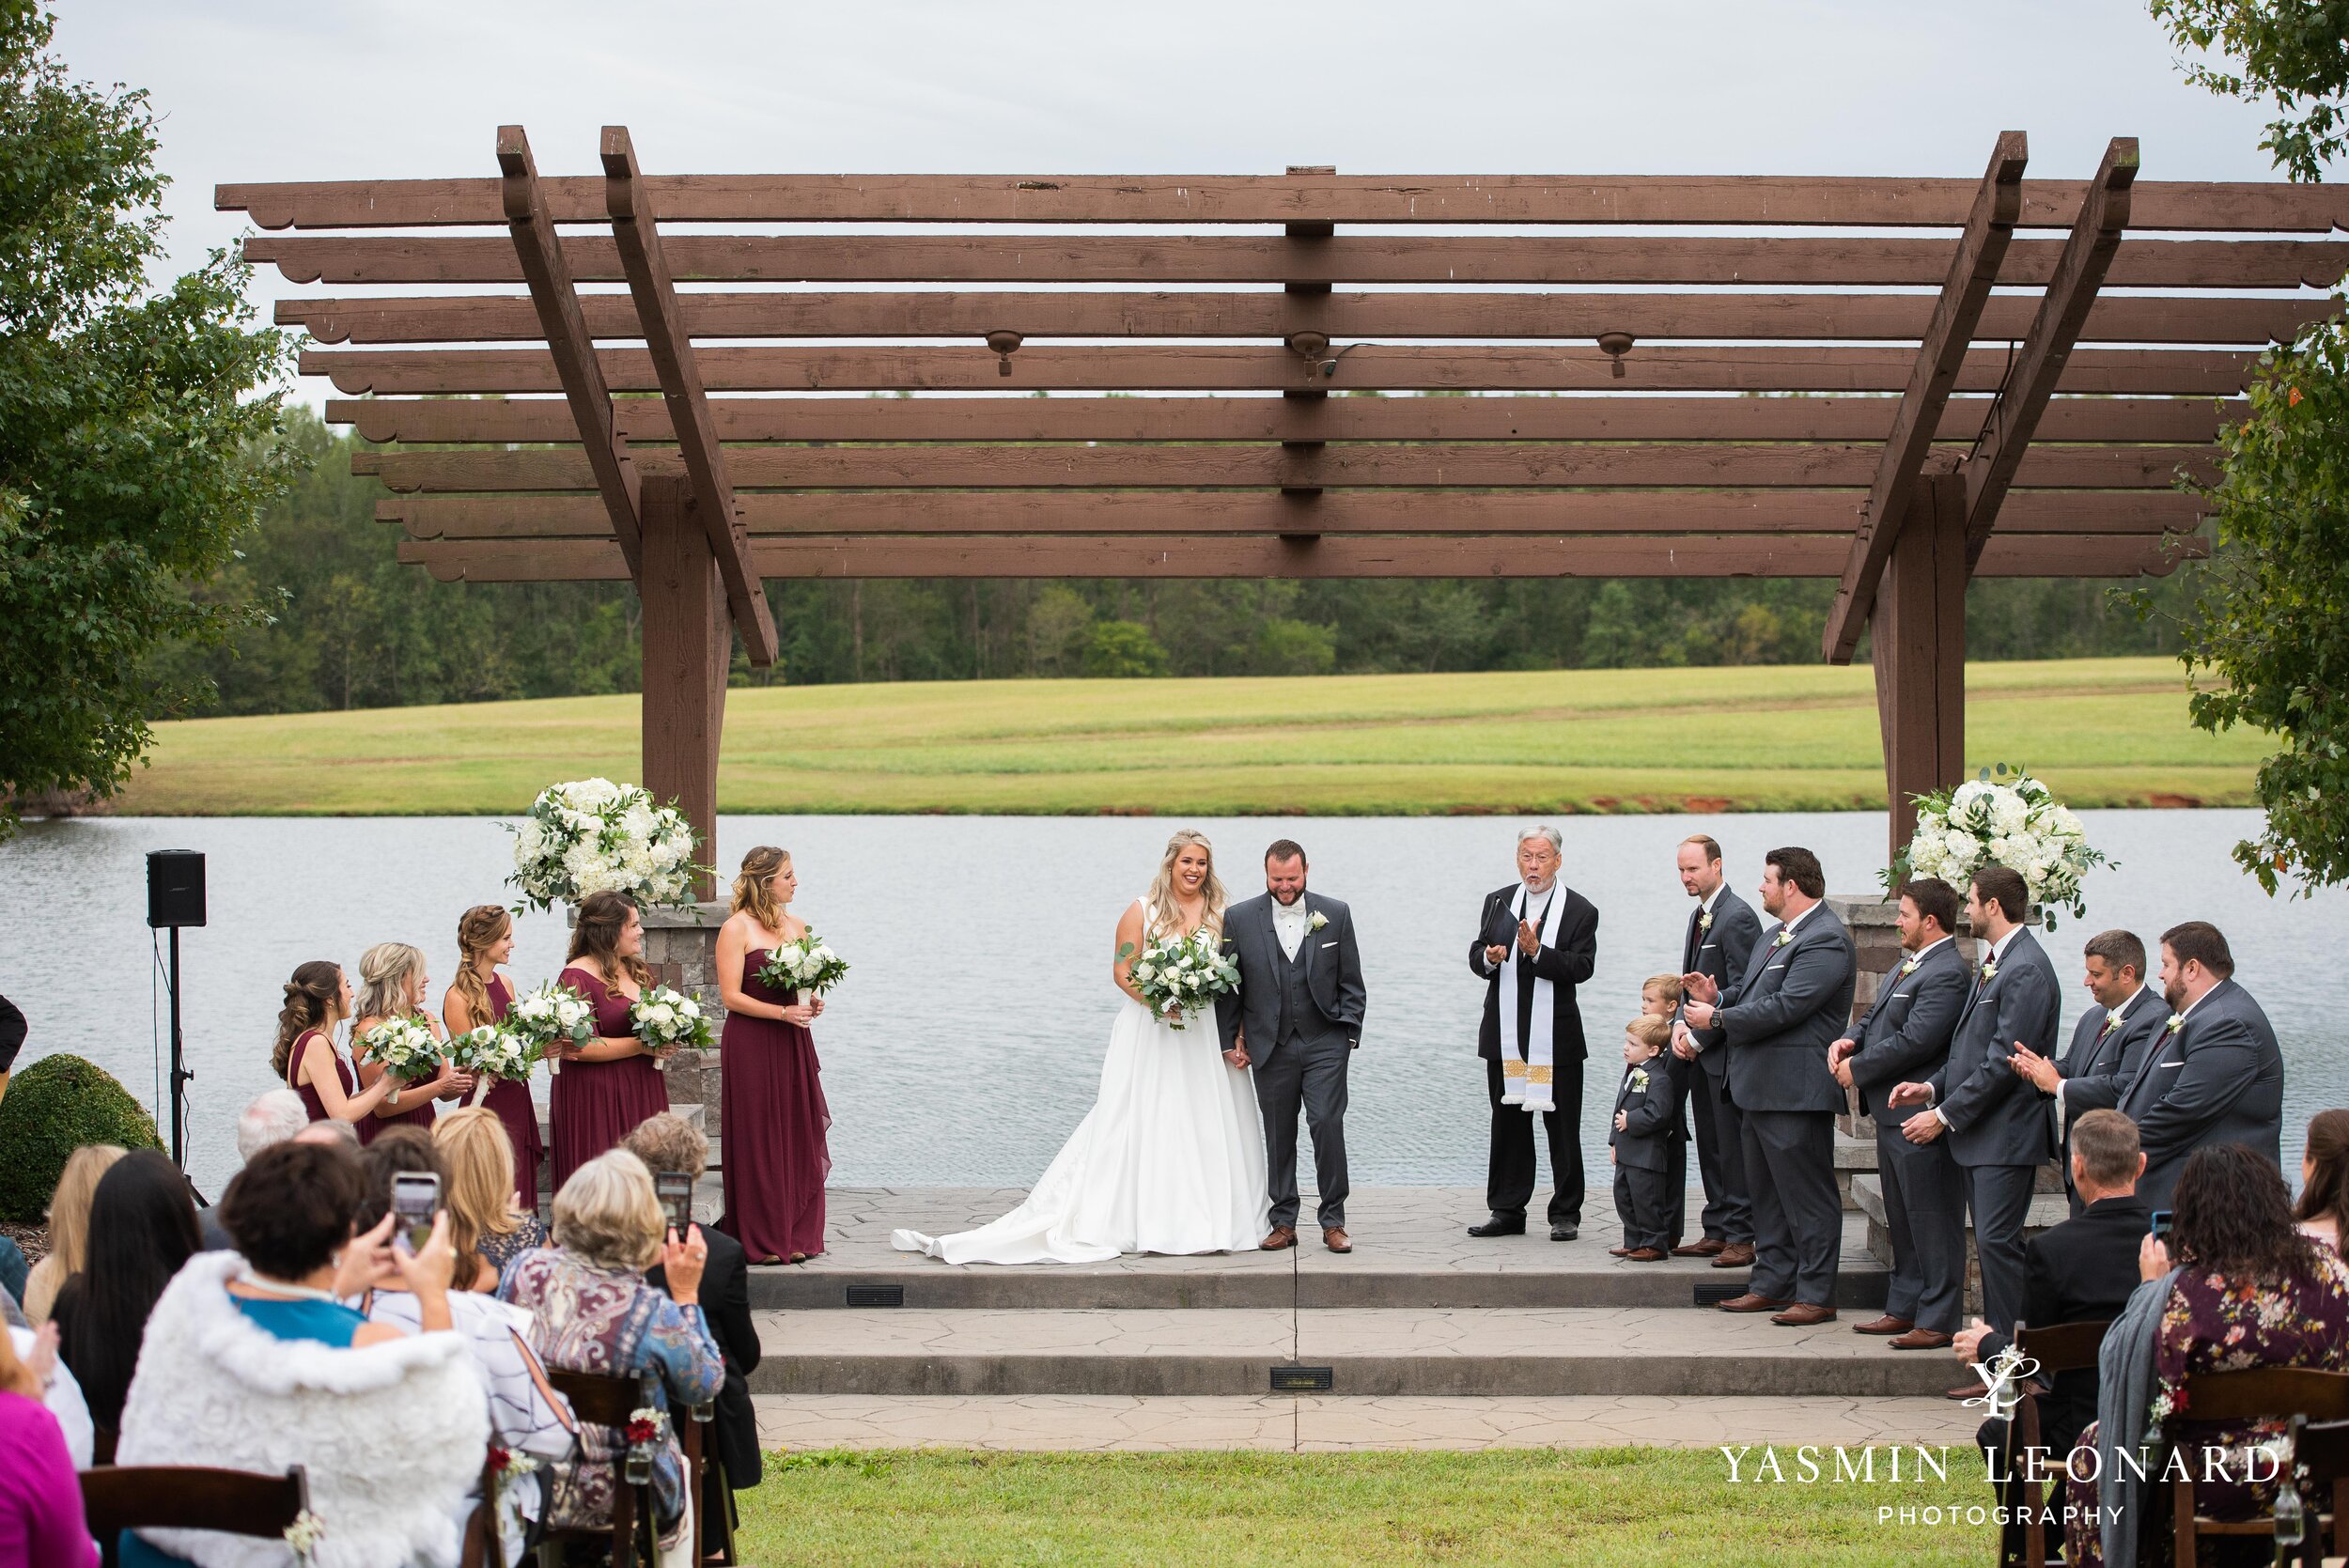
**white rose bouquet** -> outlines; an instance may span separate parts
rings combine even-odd
[[[651,1048],[656,1066],[665,1070],[669,1059],[678,1048],[689,1046],[707,1049],[713,1043],[710,1029],[698,1001],[672,988],[655,986],[646,991],[630,1007],[630,1018],[638,1036]]]
[[[760,981],[776,989],[796,991],[801,1003],[834,987],[850,968],[810,928],[799,939],[772,950],[766,963],[756,971]]]
[[[680,812],[658,805],[643,787],[593,778],[551,786],[538,796],[521,823],[508,828],[516,836],[514,871],[506,880],[521,893],[524,905],[545,911],[557,902],[576,903],[596,893],[614,890],[648,906],[680,906],[692,902],[691,891],[695,876],[709,869],[693,862],[694,832]]]
[[[427,1080],[439,1074],[446,1055],[444,1046],[423,1015],[386,1018],[353,1040],[354,1049],[361,1060],[377,1064],[405,1084]]]
[[[1222,953],[1219,935],[1205,925],[1188,938],[1174,937],[1144,943],[1137,955],[1133,943],[1122,944],[1118,956],[1134,958],[1128,975],[1153,1013],[1166,1018],[1172,1028],[1181,1031],[1190,1017],[1211,1004],[1218,996],[1237,992],[1240,983],[1237,961]]]
[[[552,981],[516,1001],[507,1014],[503,1026],[524,1040],[533,1051],[535,1060],[544,1060],[551,1074],[559,1072],[558,1047],[591,1043],[598,1035],[593,1007],[576,988]]]
[[[2001,765],[1952,790],[1915,798],[1919,819],[1911,839],[1883,876],[1889,889],[1913,877],[1933,877],[1963,891],[1976,871],[1991,863],[2009,867],[2024,877],[2032,904],[2046,906],[2048,929],[2055,928],[2054,908],[2067,908],[2076,920],[2086,915],[2080,882],[2091,868],[2114,863],[2088,845],[2081,820],[2025,770]]]
[[[462,1072],[475,1076],[479,1081],[467,1104],[478,1105],[493,1082],[499,1079],[525,1080],[539,1058],[538,1048],[524,1035],[501,1024],[486,1024],[453,1037],[447,1044],[448,1058]]]

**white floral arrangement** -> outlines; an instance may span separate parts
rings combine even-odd
[[[505,1022],[508,1029],[523,1038],[552,1075],[560,1071],[557,1047],[588,1044],[599,1036],[592,1004],[576,988],[551,981],[518,1000],[508,1011]]]
[[[1145,943],[1137,955],[1133,943],[1122,944],[1118,956],[1134,958],[1128,976],[1154,1014],[1164,1017],[1174,1030],[1183,1030],[1188,1019],[1214,1002],[1215,998],[1238,991],[1240,981],[1237,961],[1223,953],[1219,936],[1205,924],[1188,938],[1174,937]]]
[[[834,988],[850,968],[810,928],[798,939],[776,947],[756,973],[760,981],[772,988],[819,996]]]
[[[630,1007],[630,1021],[638,1036],[651,1048],[656,1066],[665,1071],[669,1058],[678,1049],[689,1046],[705,1049],[712,1045],[711,1032],[698,1001],[673,988],[655,986],[646,991]]]
[[[447,1056],[459,1071],[475,1076],[479,1079],[468,1105],[478,1105],[496,1080],[525,1081],[539,1058],[539,1049],[526,1035],[498,1023],[481,1025],[447,1041]]]
[[[1952,790],[1915,798],[1918,818],[1913,836],[1883,876],[1889,888],[1915,877],[1935,877],[1962,892],[1979,869],[1994,864],[2009,867],[2024,877],[2031,904],[2046,907],[2048,929],[2055,928],[2054,909],[2066,908],[2077,920],[2086,914],[2080,885],[2088,870],[2113,862],[2088,845],[2083,825],[2076,814],[2056,800],[2046,785],[2020,768],[2001,765]]]
[[[681,906],[691,903],[693,880],[708,869],[692,861],[696,846],[692,827],[677,809],[659,805],[644,788],[593,778],[552,785],[539,794],[521,824],[507,827],[516,836],[514,871],[507,880],[521,893],[524,905],[544,911],[559,902],[575,903],[599,892],[619,892],[646,906]]]
[[[430,1079],[439,1073],[445,1058],[445,1048],[425,1017],[419,1015],[386,1018],[357,1037],[352,1044],[359,1059],[380,1066],[405,1084]]]

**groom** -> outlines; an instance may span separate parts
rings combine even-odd
[[[1306,892],[1307,863],[1302,846],[1284,838],[1270,845],[1265,858],[1267,891],[1226,910],[1223,939],[1241,970],[1239,989],[1217,999],[1218,1022],[1226,1057],[1237,1067],[1253,1066],[1266,1139],[1271,1228],[1260,1247],[1270,1251],[1296,1246],[1299,1199],[1296,1172],[1299,1112],[1301,1103],[1312,1136],[1319,1202],[1317,1215],[1326,1245],[1335,1253],[1351,1251],[1343,1211],[1348,1189],[1343,1130],[1349,1054],[1359,1041],[1366,997],[1349,909],[1340,902]]]

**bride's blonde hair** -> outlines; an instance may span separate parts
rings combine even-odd
[[[1203,832],[1187,829],[1175,831],[1169,840],[1160,865],[1145,897],[1148,910],[1144,939],[1154,940],[1178,928],[1180,916],[1175,902],[1173,872],[1177,857],[1185,848],[1195,846],[1206,853],[1209,864],[1201,889],[1205,904],[1204,926],[1221,934],[1226,893],[1214,870],[1212,844]]]

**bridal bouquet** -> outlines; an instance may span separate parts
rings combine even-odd
[[[796,940],[776,947],[757,971],[758,979],[772,988],[798,992],[798,1001],[802,1003],[833,988],[850,968],[811,928]]]
[[[1884,875],[1888,888],[1912,877],[1934,877],[1963,891],[1975,872],[1989,864],[2004,865],[2023,876],[2032,903],[2068,908],[2076,919],[2085,916],[2080,882],[2088,870],[2109,862],[2105,855],[2088,846],[2080,818],[2056,800],[2046,785],[2021,769],[1999,765],[1995,781],[1991,769],[1952,790],[1916,798],[1918,819],[1914,835]]]
[[[1210,1005],[1217,997],[1237,991],[1240,978],[1236,961],[1222,953],[1220,937],[1205,924],[1189,938],[1173,937],[1143,944],[1128,975],[1153,1013],[1165,1018],[1173,1029],[1182,1030],[1189,1017]],[[1119,956],[1134,956],[1133,943],[1122,945]]]
[[[479,1080],[467,1105],[478,1105],[493,1082],[500,1079],[524,1081],[539,1058],[538,1048],[524,1035],[500,1024],[486,1024],[453,1037],[447,1044],[449,1060],[462,1072],[475,1076]]]
[[[712,1033],[697,1001],[680,992],[663,986],[650,987],[630,1007],[630,1020],[638,1036],[653,1048],[655,1065],[665,1071],[669,1058],[681,1047],[710,1048]]]
[[[422,1015],[384,1019],[353,1040],[355,1052],[362,1060],[377,1064],[406,1084],[431,1079],[440,1072],[445,1054],[444,1046]]]
[[[504,1026],[525,1041],[537,1060],[544,1060],[551,1074],[559,1072],[558,1045],[586,1045],[599,1035],[593,1007],[575,987],[551,982],[518,1000],[507,1013]]]
[[[508,828],[516,835],[515,869],[506,880],[521,891],[525,905],[544,911],[558,902],[576,903],[598,892],[618,891],[647,906],[679,906],[691,903],[692,878],[707,868],[693,863],[694,837],[691,826],[676,808],[659,806],[644,788],[593,778],[552,785],[538,795],[521,824]]]

